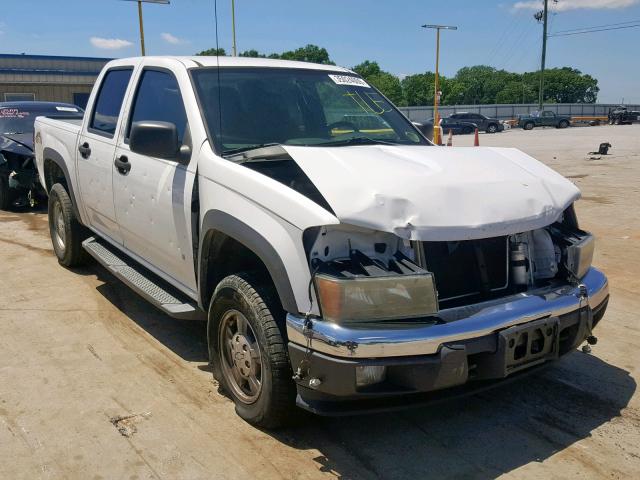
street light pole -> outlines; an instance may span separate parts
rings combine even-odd
[[[440,130],[439,121],[440,121],[438,108],[439,108],[440,97],[439,80],[439,61],[440,39],[440,30],[444,29],[449,30],[457,30],[457,26],[435,25],[422,25],[422,28],[435,29],[436,31],[436,60],[435,69],[434,92],[434,118],[433,141],[436,145],[440,145]]]
[[[232,18],[232,53],[234,57],[237,56],[236,34],[235,10],[235,0],[231,0]]]
[[[142,1],[138,0],[137,4],[138,4],[139,27],[140,38],[141,54],[143,56],[145,56],[144,32],[143,22],[142,5]]]
[[[139,29],[140,39],[141,55],[145,57],[146,51],[145,53],[144,31],[143,18],[142,7],[142,3],[168,4],[171,2],[168,0],[125,0],[128,1],[136,1],[138,9]]]

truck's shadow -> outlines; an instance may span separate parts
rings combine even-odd
[[[266,433],[292,448],[303,450],[316,450],[321,453],[314,459],[318,469],[338,478],[383,479],[469,478],[478,479],[491,479],[530,463],[542,461],[591,434],[593,430],[619,416],[635,391],[636,383],[627,371],[608,364],[597,357],[576,352],[565,357],[553,367],[510,384],[479,394],[429,407],[394,413],[342,418],[309,417],[304,426]],[[96,274],[105,283],[97,288],[100,293],[142,328],[186,361],[208,362],[204,322],[183,322],[174,320],[157,311],[98,265],[85,269],[86,274]]]

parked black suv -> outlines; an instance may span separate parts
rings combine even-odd
[[[504,126],[497,118],[490,118],[484,115],[477,113],[459,112],[449,116],[448,118],[472,123],[477,125],[479,129],[489,133],[496,133],[504,130]]]

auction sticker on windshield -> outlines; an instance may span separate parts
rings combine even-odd
[[[371,88],[364,80],[358,77],[346,75],[329,74],[328,76],[338,85],[358,86],[360,87]]]

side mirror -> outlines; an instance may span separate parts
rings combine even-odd
[[[176,125],[169,122],[153,121],[139,121],[132,124],[129,141],[130,151],[144,155],[161,158],[170,159],[176,158],[179,151],[178,137]]]

